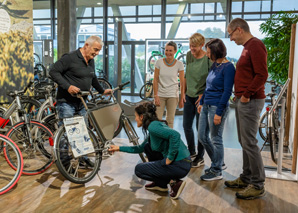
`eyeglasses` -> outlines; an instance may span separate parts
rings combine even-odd
[[[229,39],[237,29],[237,26],[230,34],[228,34]]]

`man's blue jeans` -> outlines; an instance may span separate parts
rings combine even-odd
[[[224,155],[224,151],[222,135],[223,133],[224,125],[228,112],[229,108],[227,107],[224,111],[222,115],[221,122],[219,125],[215,125],[214,122],[214,117],[216,112],[217,106],[209,105],[204,104],[200,114],[199,127],[199,139],[200,141],[204,146],[212,162],[210,167],[212,171],[218,174],[221,173]],[[210,136],[209,138],[209,134],[210,132]]]
[[[60,126],[62,125],[62,119],[65,118],[69,118],[75,116],[73,115],[77,115],[84,116],[85,117],[85,121],[86,121],[86,110],[81,102],[77,103],[58,102],[57,102],[57,107],[59,118],[61,121],[59,121],[58,125]]]

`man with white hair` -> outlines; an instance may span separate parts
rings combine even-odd
[[[72,96],[80,91],[89,91],[92,85],[100,94],[111,94],[111,89],[104,90],[100,85],[96,77],[95,72],[94,58],[98,55],[103,45],[101,38],[97,36],[90,36],[85,42],[84,46],[82,48],[78,48],[77,50],[63,55],[52,67],[49,73],[53,80],[58,84],[57,101],[57,106],[58,114],[60,119],[72,117],[77,114],[85,117],[86,111],[80,99]],[[87,158],[87,162],[92,166],[90,160]]]

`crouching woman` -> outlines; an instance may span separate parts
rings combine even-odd
[[[148,181],[153,181],[145,186],[146,190],[168,191],[168,183],[171,188],[170,197],[173,199],[177,199],[185,186],[186,182],[182,180],[189,172],[191,168],[191,163],[190,154],[187,148],[182,141],[178,132],[168,127],[165,122],[158,120],[156,113],[156,107],[153,103],[147,102],[140,105],[135,108],[135,118],[138,127],[142,127],[144,133],[146,137],[143,143],[137,146],[118,146],[112,145],[109,151],[115,152],[116,151],[120,151],[130,153],[138,153],[145,152],[149,162],[141,163],[135,166],[135,173],[138,177]]]

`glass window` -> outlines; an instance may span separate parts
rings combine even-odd
[[[221,14],[216,16],[216,20],[226,20],[226,18],[225,14],[223,14],[225,15]]]
[[[261,3],[260,1],[245,1],[244,4],[244,12],[258,12],[260,11]]]
[[[244,19],[260,19],[260,14],[255,14],[257,15],[244,15]]]
[[[207,38],[223,38],[225,34],[225,22],[198,22],[196,23],[184,22],[182,23],[181,23],[178,29],[176,36],[176,38],[189,38],[193,33],[198,32],[205,36]]]
[[[91,17],[91,8],[85,8],[85,11],[83,17]]]
[[[217,13],[223,13],[223,8],[222,7],[223,3],[217,3]]]
[[[136,22],[136,19],[134,18],[123,18],[123,22],[127,23],[128,22]]]
[[[205,3],[205,13],[214,13],[215,11],[214,6],[215,8],[215,3]]]
[[[160,38],[161,32],[160,33],[161,24],[159,23],[149,23],[135,24],[130,24],[126,23],[125,26],[127,31],[130,35],[131,40],[139,40],[152,39],[156,39]]]
[[[232,13],[241,12],[242,12],[242,2],[232,2]]]
[[[265,1],[263,0],[262,3],[262,10],[263,12],[268,11],[270,11],[271,5],[271,1],[267,0],[269,1]]]
[[[50,24],[51,23],[50,20],[34,20],[33,23],[35,25],[46,24]]]
[[[160,22],[161,20],[161,18],[159,17],[153,17],[153,21],[156,22]]]
[[[161,13],[161,5],[153,5],[153,15],[160,15]]]
[[[204,5],[203,3],[192,3],[191,6],[191,12],[192,14],[197,13],[203,13],[203,9]]]
[[[262,22],[264,21],[248,21],[249,26],[250,28],[250,32],[251,30],[252,35],[260,39],[262,39],[266,36],[265,35],[261,33],[259,29],[260,29],[260,24],[264,23]]]
[[[151,22],[152,20],[152,18],[138,18],[138,21],[141,22]]]
[[[95,7],[94,10],[94,15],[97,16],[103,16],[103,7]]]
[[[214,20],[214,16],[205,16],[205,18],[204,16],[205,20]]]
[[[82,23],[92,23],[92,19],[82,19]]]
[[[180,5],[176,4],[167,4],[166,7],[166,13],[169,14],[176,14],[178,9],[178,6]]]
[[[94,22],[97,23],[103,23],[103,19],[94,19]]]
[[[273,11],[279,11],[284,10],[282,11],[289,10],[298,10],[298,1],[296,0],[273,0]]]
[[[190,19],[192,21],[203,20],[203,16],[191,16]]]
[[[33,17],[34,19],[43,18],[50,18],[50,9],[34,9],[33,12]]]
[[[175,17],[166,17],[166,21],[169,22],[173,22],[173,21]]]
[[[270,18],[270,14],[262,14],[261,17],[261,19],[266,19]]]
[[[148,5],[144,6],[139,6],[138,8],[139,12],[138,10],[139,13],[137,14],[142,15],[152,15],[152,6],[146,6]]]
[[[118,7],[120,8],[121,15],[124,16],[136,15],[136,6],[122,6]]]

